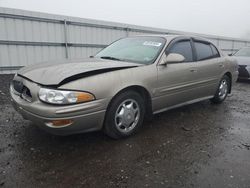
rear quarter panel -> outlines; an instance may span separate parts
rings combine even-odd
[[[238,65],[236,60],[232,57],[228,56],[224,56],[224,61],[225,59],[224,64],[225,66],[224,71],[222,76],[227,72],[231,73],[232,79],[232,84],[233,86],[236,81],[238,77]]]

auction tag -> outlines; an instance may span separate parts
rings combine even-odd
[[[161,46],[162,43],[150,41],[146,41],[142,44],[145,45],[150,46],[154,46],[158,47]]]

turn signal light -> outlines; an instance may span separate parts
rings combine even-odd
[[[84,92],[79,93],[81,92],[77,93],[77,102],[82,102],[91,101],[95,99],[95,98],[92,94]]]
[[[71,120],[65,119],[63,120],[54,120],[50,122],[47,122],[46,125],[50,127],[55,127],[53,128],[57,127],[59,128],[60,127],[65,127],[70,125],[74,122]]]

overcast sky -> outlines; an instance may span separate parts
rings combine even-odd
[[[132,24],[169,29],[216,35],[241,38],[246,38],[250,39],[250,0],[184,0],[0,0],[0,7],[6,7],[15,8],[50,13],[96,19]]]

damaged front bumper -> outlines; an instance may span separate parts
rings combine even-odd
[[[29,100],[26,99],[23,94],[16,93],[12,85],[10,89],[11,100],[14,107],[23,117],[25,119],[32,121],[36,125],[42,129],[53,134],[58,135],[67,135],[98,130],[102,129],[104,119],[106,110],[108,103],[109,99],[103,99],[97,100],[90,102],[78,104],[60,106],[62,105],[52,105],[44,103],[38,99],[37,92],[40,86],[37,84],[32,82],[25,79],[20,78],[24,86],[30,89],[30,95],[33,97]],[[62,123],[59,127],[57,124],[53,125],[53,122],[71,122],[64,125]]]

